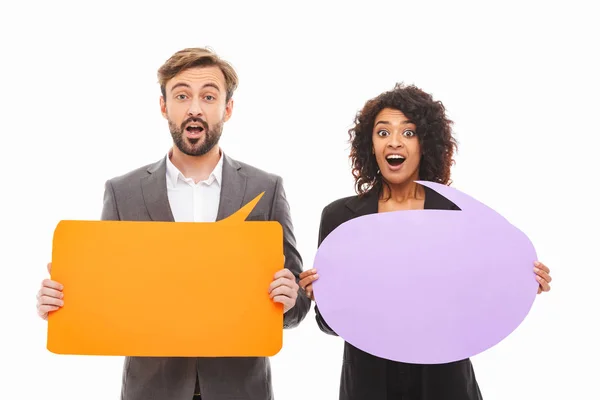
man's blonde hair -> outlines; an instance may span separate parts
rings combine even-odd
[[[208,48],[187,48],[174,53],[158,70],[158,79],[163,97],[166,99],[166,83],[175,76],[186,69],[197,67],[214,66],[218,66],[225,76],[226,92],[226,103],[231,98],[238,85],[238,77],[232,66],[226,61],[217,56],[215,52]]]

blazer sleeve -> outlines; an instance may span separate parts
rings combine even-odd
[[[287,200],[281,177],[278,177],[275,186],[275,192],[272,209],[272,220],[278,221],[281,225],[283,229],[284,243],[285,267],[289,269],[295,277],[298,284],[299,276],[302,271],[302,260],[296,245],[296,241],[294,233],[289,204]],[[309,311],[311,304],[310,300],[302,290],[299,290],[295,305],[284,314],[284,328],[293,328],[299,325]]]
[[[329,217],[328,210],[329,207],[325,207],[322,212],[321,217],[319,229],[318,246],[319,247],[323,241],[335,228],[331,222]],[[330,335],[338,336],[336,332],[328,325],[320,312],[316,303],[314,308],[316,321],[320,330]]]
[[[118,211],[113,187],[109,179],[105,184],[105,187],[103,201],[103,206],[101,214],[101,220],[111,220],[116,221],[120,220],[120,217]]]

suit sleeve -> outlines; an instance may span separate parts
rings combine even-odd
[[[330,228],[331,224],[328,220],[327,215],[327,207],[325,207],[322,212],[321,217],[319,229],[318,246],[319,247],[325,238],[331,233],[332,229]],[[330,335],[338,336],[336,332],[327,324],[319,310],[317,305],[315,303],[315,315],[316,321],[320,330]]]
[[[284,242],[285,268],[289,269],[295,277],[298,284],[299,276],[302,271],[302,259],[296,247],[296,243],[291,216],[290,209],[283,186],[282,178],[278,176],[275,187],[275,193],[272,210],[272,219],[278,221],[281,225],[283,229]],[[311,305],[310,299],[304,294],[302,290],[299,290],[295,306],[293,307],[284,314],[284,328],[295,328],[306,317]]]
[[[103,206],[101,216],[101,220],[112,220],[116,221],[120,220],[115,197],[114,190],[110,181],[106,181],[105,186],[103,201]]]

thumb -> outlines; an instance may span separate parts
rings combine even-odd
[[[52,265],[52,263],[51,262],[47,264],[47,269],[49,274],[51,273]]]

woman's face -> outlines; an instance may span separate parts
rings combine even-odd
[[[420,143],[416,135],[416,125],[409,120],[400,110],[386,108],[379,112],[375,119],[372,136],[373,146],[373,150],[377,163],[382,175],[386,181],[393,185],[398,185],[419,179],[419,168],[421,157]]]

